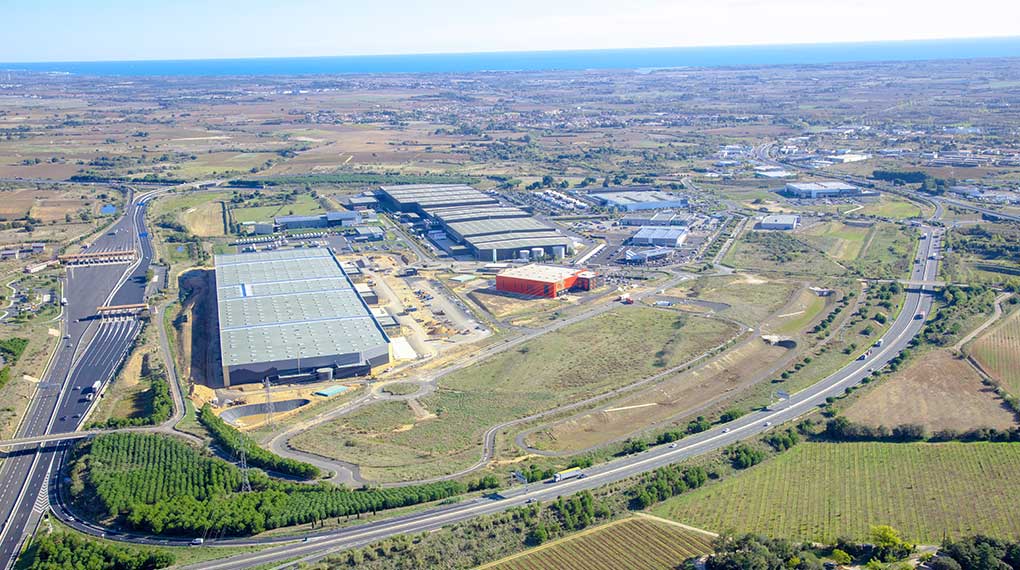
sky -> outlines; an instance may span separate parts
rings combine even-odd
[[[1020,0],[681,0],[161,0],[0,0],[0,62],[25,62],[321,56],[703,46],[841,42],[1020,36]]]

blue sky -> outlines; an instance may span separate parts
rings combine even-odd
[[[0,62],[303,56],[730,45],[1020,36],[1020,0],[796,0],[333,0],[205,0],[0,0]]]

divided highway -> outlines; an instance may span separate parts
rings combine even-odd
[[[151,193],[132,199],[123,216],[92,244],[88,251],[139,250],[139,256],[132,265],[115,264],[68,267],[63,289],[68,302],[61,317],[62,337],[16,436],[29,437],[77,431],[93,402],[82,395],[82,389],[98,381],[104,385],[112,377],[140,329],[140,324],[132,319],[94,319],[96,307],[111,304],[140,303],[144,301],[146,274],[152,259],[152,249],[148,239],[139,239],[139,233],[144,231],[144,203]],[[9,452],[0,468],[0,514],[4,521],[0,531],[0,563],[4,569],[12,566],[23,543],[49,505],[48,478],[56,469],[61,443],[44,443]]]

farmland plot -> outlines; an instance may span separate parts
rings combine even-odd
[[[1014,395],[1020,394],[1020,312],[1017,312],[1007,318],[1003,323],[982,335],[974,344],[972,350],[973,355],[987,372],[1000,382],[1007,391]]]
[[[942,444],[854,443],[803,443],[775,458],[725,480],[669,500],[652,509],[653,514],[712,530],[760,533],[794,539],[830,542],[842,534],[864,540],[871,525],[888,524],[902,531],[907,540],[936,544],[946,535],[957,538],[978,533],[1013,539],[1020,537],[1020,515],[1014,505],[1020,491],[1020,443],[946,443]]]
[[[680,566],[685,559],[711,552],[711,536],[648,518],[629,518],[604,525],[548,544],[482,567],[478,570],[614,570],[624,568],[631,570],[669,570]]]

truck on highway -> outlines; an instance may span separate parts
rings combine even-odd
[[[97,393],[101,386],[100,381],[95,381],[91,386],[83,389],[82,393],[86,400],[92,401]]]
[[[553,482],[558,482],[573,478],[578,477],[582,474],[580,467],[573,467],[555,473],[553,477]]]

